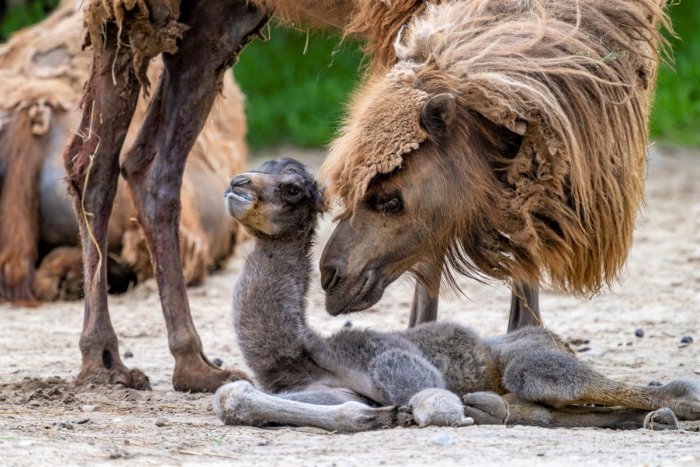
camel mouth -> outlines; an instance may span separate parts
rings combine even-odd
[[[238,220],[241,220],[251,208],[254,205],[255,197],[251,192],[237,188],[225,191],[225,207],[229,215]]]
[[[326,308],[328,313],[333,316],[351,313],[365,310],[378,302],[381,298],[384,292],[385,286],[380,274],[374,269],[368,269],[354,281],[346,280],[326,292]]]

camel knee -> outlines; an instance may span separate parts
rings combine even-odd
[[[585,390],[593,384],[595,378],[593,372],[572,356],[563,353],[547,351],[538,351],[534,350],[513,359],[507,365],[503,374],[503,383],[505,388],[519,398],[527,401],[544,403],[555,407],[559,407],[580,399]]]
[[[237,381],[222,386],[217,390],[213,397],[213,410],[217,417],[226,425],[254,425],[256,421],[251,417],[253,413],[254,405],[251,400],[251,395],[257,391],[248,381]]]
[[[421,356],[412,354],[403,350],[393,349],[378,355],[371,363],[371,374],[374,383],[381,392],[386,404],[395,405],[407,405],[412,396],[424,389],[433,388],[445,388],[444,378],[441,372]]]

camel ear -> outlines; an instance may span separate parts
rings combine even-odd
[[[316,210],[320,213],[326,213],[329,209],[328,201],[326,195],[326,187],[319,184],[317,187],[315,205]]]
[[[445,137],[455,116],[456,110],[455,96],[450,93],[441,93],[430,97],[421,110],[420,117],[420,123],[422,127],[430,136],[435,141],[440,141]]]

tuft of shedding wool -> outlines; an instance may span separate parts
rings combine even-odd
[[[390,74],[393,79],[367,83],[355,95],[353,106],[357,113],[356,118],[350,119],[342,129],[340,136],[332,143],[329,154],[323,166],[323,173],[330,176],[332,193],[341,194],[345,208],[340,216],[348,214],[351,207],[358,204],[372,179],[378,175],[389,173],[401,165],[403,156],[417,149],[428,136],[426,132],[419,124],[420,105],[427,101],[428,94],[404,82],[403,79],[412,80],[413,75],[404,73],[400,68]],[[374,157],[365,157],[370,154]]]
[[[109,22],[114,22],[119,29],[119,35],[120,45],[130,47],[132,53],[134,70],[141,86],[147,89],[149,85],[147,73],[150,60],[162,53],[175,53],[177,49],[177,40],[181,39],[187,27],[177,21],[180,15],[180,0],[87,0],[84,17],[87,32],[86,43],[92,45],[98,56],[100,51],[104,49],[103,38],[104,26]]]
[[[426,1],[408,0],[355,0],[355,7],[349,21],[344,27],[344,34],[357,36],[366,39],[365,52],[373,58],[371,67],[376,70],[388,68],[396,62],[396,55],[393,44],[399,32],[412,17],[420,15],[429,4],[440,4],[439,0]]]
[[[402,27],[414,16],[423,12],[428,4],[439,4],[442,0],[421,1],[417,0],[249,0],[257,7],[279,19],[282,23],[294,26],[303,25],[324,29],[334,29],[342,31],[344,37],[353,36],[365,41],[364,52],[373,58],[369,67],[373,70],[385,70],[396,62],[396,55],[393,44],[394,39]]]
[[[642,200],[648,135],[647,127],[660,47],[666,45],[657,29],[661,25],[670,28],[662,0],[464,0],[427,6],[396,38],[397,64],[385,75],[371,78],[352,103],[350,115],[321,172],[329,184],[328,194],[341,200],[344,216],[352,213],[367,189],[367,178],[398,170],[409,151],[395,151],[394,145],[401,132],[403,148],[416,148],[427,143],[419,130],[419,110],[429,96],[448,91],[456,96],[458,111],[446,142],[437,146],[443,157],[466,158],[465,154],[480,154],[471,145],[492,141],[491,148],[498,148],[499,133],[493,133],[493,124],[523,137],[519,149],[512,157],[494,153],[487,156],[491,173],[480,173],[477,214],[454,230],[451,246],[444,252],[455,271],[477,274],[477,270],[497,278],[512,278],[531,283],[539,282],[543,270],[554,287],[573,293],[590,293],[615,280],[630,248],[635,217]],[[403,119],[401,128],[375,114],[373,110],[392,103]]]

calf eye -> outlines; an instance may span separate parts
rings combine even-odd
[[[286,193],[291,196],[295,196],[299,194],[301,191],[299,187],[295,185],[288,185],[286,188]]]

